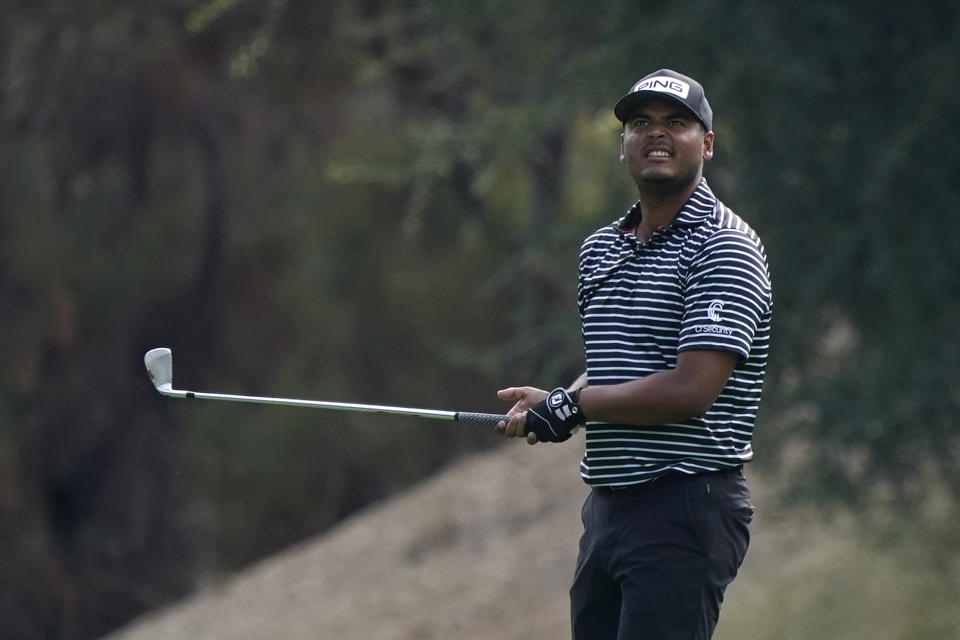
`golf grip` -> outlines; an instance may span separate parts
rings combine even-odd
[[[454,421],[476,424],[489,425],[493,426],[502,421],[508,421],[510,417],[503,415],[481,413],[459,412],[455,412]]]

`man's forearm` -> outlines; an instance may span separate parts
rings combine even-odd
[[[677,381],[673,369],[649,375],[643,378],[619,384],[585,387],[580,390],[579,403],[587,420],[641,426],[649,426],[681,421],[703,413],[701,406],[696,400],[694,394]]]
[[[682,352],[676,368],[660,371],[635,380],[613,385],[587,386],[580,388],[578,402],[587,420],[639,426],[650,426],[681,421],[704,414],[711,407],[726,384],[737,361],[736,355],[731,352],[712,351]]]

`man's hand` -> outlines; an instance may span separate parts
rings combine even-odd
[[[548,392],[544,390],[532,387],[512,387],[498,391],[498,397],[503,400],[516,402],[507,414],[510,418],[509,423],[500,422],[496,427],[496,432],[506,437],[523,437],[526,433],[528,444],[534,444],[539,440],[534,432],[527,432],[526,426],[527,409],[546,399]]]
[[[578,391],[568,392],[562,388],[555,389],[551,392],[531,387],[517,387],[500,390],[497,395],[504,400],[516,400],[515,404],[507,414],[510,418],[509,423],[499,422],[496,428],[497,433],[506,437],[518,437],[525,436],[529,444],[540,442],[562,442],[569,438],[585,420],[582,411],[577,403]]]
[[[532,433],[536,435],[538,441],[562,442],[570,438],[580,424],[586,421],[578,402],[579,391],[568,392],[564,389],[559,387],[550,392],[548,397],[529,408],[525,420],[525,427],[528,434]]]

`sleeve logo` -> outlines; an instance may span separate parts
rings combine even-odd
[[[708,305],[707,314],[709,319],[713,322],[720,322],[722,317],[723,304],[720,300],[715,300]]]

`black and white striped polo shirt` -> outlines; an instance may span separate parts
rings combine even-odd
[[[593,233],[583,243],[580,256],[578,296],[589,386],[621,383],[675,367],[680,350],[730,350],[740,355],[739,362],[715,403],[703,416],[677,423],[642,427],[587,421],[586,448],[580,471],[586,483],[597,486],[627,485],[648,481],[670,470],[689,473],[718,470],[752,460],[751,438],[760,399],[769,344],[772,295],[766,255],[760,239],[746,223],[716,199],[704,179],[670,225],[657,230],[644,247],[633,234],[641,214],[637,203],[618,221]]]

